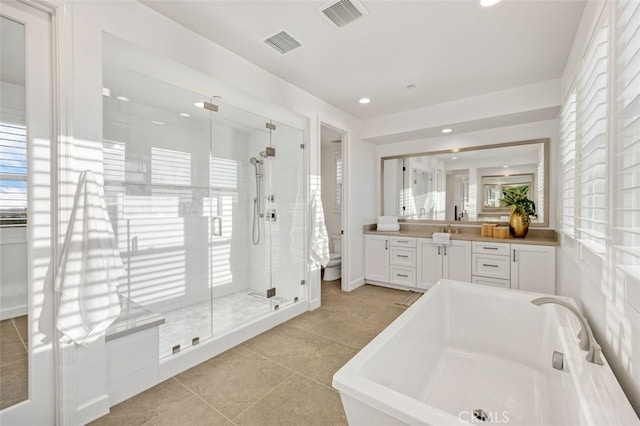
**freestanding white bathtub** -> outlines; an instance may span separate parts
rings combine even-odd
[[[588,363],[585,359],[586,352],[579,348],[577,336],[580,326],[574,315],[565,308],[557,305],[535,306],[529,302],[541,294],[446,280],[441,280],[333,376],[333,386],[339,390],[350,426],[497,424],[506,425],[572,425],[587,426],[640,425],[639,420],[605,360],[604,366]],[[555,350],[564,353],[564,370],[552,369],[552,354]]]

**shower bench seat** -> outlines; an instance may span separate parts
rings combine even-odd
[[[166,322],[164,317],[137,304],[124,296],[120,296],[121,312],[120,317],[106,330],[107,390],[111,407],[153,386],[158,383],[159,347],[159,327]]]

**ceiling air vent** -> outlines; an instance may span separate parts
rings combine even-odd
[[[266,44],[270,46],[282,54],[285,54],[303,45],[292,36],[285,31],[286,30],[282,30],[268,37],[263,40]]]
[[[335,26],[339,28],[344,26],[369,13],[360,2],[356,0],[341,0],[336,2],[334,1],[321,7],[318,11]]]

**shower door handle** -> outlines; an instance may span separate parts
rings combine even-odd
[[[216,216],[212,218],[212,236],[222,236],[222,217]]]

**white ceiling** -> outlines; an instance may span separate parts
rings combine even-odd
[[[285,1],[164,1],[142,1],[146,5],[267,70],[359,118],[366,119],[553,79],[561,76],[585,4],[585,0],[504,0],[492,8],[481,8],[476,0],[362,1],[369,14],[340,29],[332,27],[316,10],[327,3],[307,0]],[[300,41],[304,46],[284,55],[280,54],[260,40],[283,28]],[[371,104],[359,105],[358,99],[365,96],[371,98]],[[415,90],[405,89],[408,84],[416,84]]]

